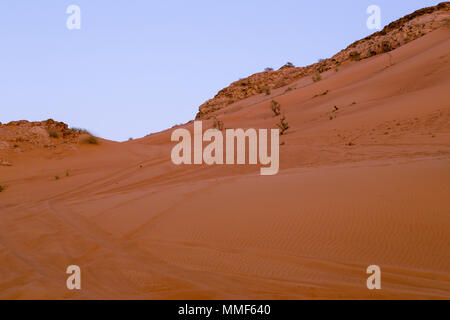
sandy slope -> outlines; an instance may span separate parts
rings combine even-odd
[[[280,174],[272,177],[259,176],[259,166],[174,166],[170,160],[170,130],[122,144],[105,142],[99,146],[83,146],[79,150],[54,154],[44,151],[10,154],[13,167],[0,167],[0,183],[9,186],[0,196],[0,298],[289,298],[450,298],[450,28],[441,28],[390,53],[343,65],[339,72],[330,71],[316,84],[306,77],[289,86],[296,88],[286,93],[282,87],[269,96],[255,96],[223,109],[219,116],[228,128],[273,128],[276,121],[269,108],[271,98],[279,101],[291,127],[288,135],[282,137]],[[82,268],[83,290],[73,293],[65,288],[66,266],[76,264]],[[371,263],[382,267],[382,291],[367,291],[365,270]],[[329,119],[335,104],[340,108],[334,120]],[[57,181],[53,178],[57,173],[63,177]]]

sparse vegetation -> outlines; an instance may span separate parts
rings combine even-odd
[[[216,118],[215,117],[213,124],[213,129],[218,129],[216,130],[222,131],[224,128],[224,123],[220,120]]]
[[[70,174],[69,170],[66,170],[66,177],[69,177],[70,175]]]
[[[288,123],[286,122],[286,118],[287,117],[283,116],[280,118],[280,122],[275,125],[280,129],[280,135],[284,135],[286,131],[290,128]]]
[[[52,138],[56,139],[59,138],[59,134],[58,133],[55,129],[50,129],[52,130],[48,130],[49,137]]]
[[[23,142],[24,140],[22,136],[17,136],[16,138],[16,142]]]
[[[270,89],[268,88],[265,89],[265,94],[268,95],[272,94],[271,93]]]
[[[6,188],[6,186],[0,185],[0,192],[3,192]]]
[[[286,67],[295,67],[295,66],[292,62],[288,62],[283,66]]]
[[[355,100],[353,103],[352,101],[352,105],[356,105],[356,104]]]
[[[56,175],[54,176],[55,180],[59,180],[60,178],[60,176],[58,175]]]
[[[361,60],[361,56],[359,52],[357,51],[353,51],[349,53],[350,60],[355,61],[359,61]]]
[[[285,91],[284,93],[286,93],[291,91],[294,89],[292,87],[288,87]]]
[[[70,128],[70,130],[77,132],[75,133],[84,134],[89,134],[89,133],[86,129],[73,127],[74,128]]]
[[[264,71],[269,72],[274,71],[274,69],[270,67],[267,67],[267,69],[266,67]]]
[[[390,43],[389,42],[385,40],[386,41],[383,41],[381,46],[382,46],[383,53],[384,51],[385,53],[388,52],[392,51],[392,47]]]
[[[99,143],[99,142],[98,138],[95,137],[91,135],[89,135],[89,136],[83,139],[82,139],[81,143],[85,144],[98,145]]]
[[[281,106],[277,101],[273,100],[271,102],[271,109],[274,114],[274,116],[279,116],[281,112]]]
[[[319,73],[317,73],[313,76],[312,77],[313,82],[317,82],[322,80],[321,74]]]

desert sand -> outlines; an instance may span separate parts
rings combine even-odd
[[[259,166],[175,166],[170,160],[172,129],[123,143],[101,140],[99,145],[77,145],[73,148],[2,150],[9,165],[0,166],[0,184],[7,187],[0,194],[0,299],[420,299],[450,299],[450,28],[443,26],[390,52],[358,61],[347,61],[336,71],[331,69],[321,74],[322,80],[314,83],[310,77],[303,77],[283,87],[272,90],[271,95],[257,94],[229,105],[214,113],[229,128],[274,128],[277,121],[269,107],[273,99],[279,102],[290,128],[280,141],[280,173],[275,176],[259,176]],[[66,287],[66,267],[75,264],[82,269],[82,290],[69,291]],[[376,264],[382,269],[382,290],[368,291],[366,267]],[[202,122],[206,128],[214,123],[211,118]],[[192,122],[178,127],[192,129]]]

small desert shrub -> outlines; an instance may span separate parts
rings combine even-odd
[[[22,136],[17,136],[16,138],[16,142],[23,142],[24,140]]]
[[[69,129],[77,133],[82,134],[89,134],[89,133],[86,129],[80,128],[79,128],[73,127],[75,128],[71,128]]]
[[[312,77],[313,82],[317,82],[322,80],[321,74],[319,73],[318,73],[313,76]]]
[[[220,120],[216,119],[214,119],[213,125],[213,129],[218,129],[216,130],[222,131],[224,127],[224,123]]]
[[[60,178],[60,176],[58,175],[56,175],[54,176],[55,180],[59,180]]]
[[[382,46],[383,53],[384,51],[385,53],[388,52],[392,51],[392,49],[391,44],[387,41],[383,41],[381,46]]]
[[[264,71],[269,72],[273,71],[274,69],[270,67],[267,67],[267,69],[266,67]]]
[[[271,102],[271,109],[274,114],[274,116],[276,116],[280,115],[281,111],[281,106],[277,101],[273,100]]]
[[[59,139],[59,135],[57,131],[53,129],[52,129],[48,131],[49,137],[57,139],[58,137]]]
[[[285,93],[292,91],[294,89],[292,87],[288,87],[284,92]]]
[[[288,62],[283,66],[286,67],[295,67],[295,66],[292,62]]]
[[[81,143],[85,144],[98,145],[99,143],[99,142],[98,138],[95,137],[91,135],[89,135],[89,136],[83,139],[82,139]]]
[[[7,188],[5,186],[1,185],[0,186],[0,192],[2,192]]]
[[[355,61],[359,61],[361,60],[361,56],[359,52],[357,51],[353,51],[349,54],[350,60]]]
[[[444,24],[444,26],[449,27],[450,27],[450,18],[446,18],[448,19],[445,19]]]
[[[265,94],[268,95],[272,94],[271,93],[270,89],[268,88],[265,89]]]
[[[276,125],[280,130],[280,135],[284,135],[285,132],[289,129],[289,125],[286,121],[286,117],[284,116],[283,115],[280,119],[280,122],[277,124]]]

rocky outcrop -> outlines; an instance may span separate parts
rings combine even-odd
[[[196,119],[208,119],[214,117],[213,113],[236,102],[258,94],[270,94],[271,90],[286,86],[303,77],[313,77],[320,80],[319,74],[332,69],[338,70],[339,66],[346,61],[357,61],[381,54],[389,52],[438,28],[450,26],[450,2],[444,2],[432,7],[421,9],[387,25],[384,29],[352,44],[331,58],[322,60],[315,64],[305,67],[298,67],[288,64],[275,71],[270,69],[235,82],[218,92],[214,98],[207,101],[200,106]]]
[[[67,124],[49,119],[49,120],[37,122],[31,122],[24,120],[10,122],[6,124],[0,124],[0,151],[15,150],[33,149],[37,147],[45,147],[52,148],[59,144],[67,144],[78,143],[79,138],[85,131],[77,129],[69,129]]]

